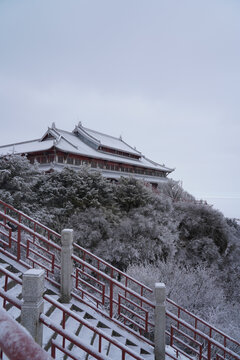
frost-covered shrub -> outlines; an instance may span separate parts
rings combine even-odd
[[[170,199],[174,202],[185,201],[194,202],[195,200],[195,198],[183,189],[180,182],[179,181],[175,181],[171,179],[168,180],[168,181],[158,185],[158,191],[159,191],[164,195]]]
[[[38,169],[30,164],[26,157],[18,155],[5,156],[7,157],[0,158],[0,196],[1,200],[12,205],[28,214],[32,212],[36,207],[36,194],[33,189],[33,187],[37,180],[39,175]]]
[[[52,172],[40,177],[36,186],[38,189],[39,202],[44,206],[59,208],[67,208],[70,214],[76,208],[98,207],[110,203],[112,191],[111,184],[98,173],[96,172],[89,172],[87,168],[83,168],[78,171],[73,170],[69,168],[65,168],[60,172]]]
[[[228,227],[226,221],[221,213],[206,205],[190,203],[182,203],[177,205],[176,209],[181,218],[178,226],[179,234],[179,248],[186,250],[186,256],[190,258],[192,254],[199,257],[199,260],[205,260],[205,254],[209,253],[207,256],[207,260],[213,260],[217,248],[219,255],[223,255],[227,248],[228,244]],[[217,255],[216,260],[219,259]]]
[[[186,267],[182,266],[182,265],[172,260],[168,262],[164,262],[160,261],[156,264],[135,265],[129,266],[127,273],[131,276],[141,281],[146,285],[153,289],[156,282],[162,282],[166,284],[167,294],[169,298],[185,308],[204,318],[208,317],[205,309],[209,308],[216,307],[222,302],[224,303],[225,296],[222,289],[219,285],[215,273],[215,269],[207,269],[201,266],[197,266],[196,268]]]
[[[142,182],[137,180],[134,178],[127,178],[121,177],[118,183],[115,187],[115,199],[121,210],[128,212],[132,209],[135,208],[146,205],[151,201],[153,194]]]

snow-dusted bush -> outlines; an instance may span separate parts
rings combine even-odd
[[[36,201],[35,194],[32,188],[37,180],[40,174],[36,166],[32,166],[27,159],[28,158],[18,155],[13,155],[0,158],[0,198],[1,200],[14,206],[29,214],[35,209]]]
[[[229,228],[226,221],[220,212],[211,208],[210,206],[206,205],[191,203],[179,203],[176,207],[176,211],[178,214],[180,219],[178,227],[179,233],[179,249],[185,251],[188,258],[194,258],[194,262],[197,262],[194,257],[198,257],[198,260],[211,262],[215,257],[217,261],[219,255],[223,255],[227,248],[229,237]]]
[[[219,280],[217,268],[206,268],[202,266],[198,266],[194,268],[190,267],[185,267],[171,260],[168,262],[160,262],[154,265],[150,264],[134,265],[128,267],[127,274],[142,282],[149,287],[153,289],[156,282],[162,282],[166,284],[167,296],[181,306],[192,312],[237,340],[240,341],[240,332],[239,325],[240,321],[239,304],[228,300],[221,282]],[[174,311],[169,304],[168,306],[169,310]],[[151,300],[154,300],[152,295]]]
[[[181,184],[179,181],[175,181],[171,179],[168,180],[168,181],[158,185],[158,191],[159,191],[164,195],[169,198],[174,202],[185,201],[190,202],[194,202],[195,200],[195,198],[183,189]]]
[[[137,180],[134,178],[127,178],[121,177],[115,189],[115,199],[121,210],[128,212],[132,209],[148,204],[153,196],[153,194],[142,182]]]

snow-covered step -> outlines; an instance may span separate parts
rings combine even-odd
[[[22,286],[20,284],[16,284],[16,282],[12,281],[8,283],[8,287],[7,292],[8,294],[17,298],[19,298],[22,292]]]
[[[105,355],[107,355],[109,351],[110,344],[108,340],[102,337],[101,340],[101,353]],[[94,339],[93,346],[96,351],[99,351],[99,335],[96,335]]]
[[[98,321],[97,325],[97,329],[98,328],[109,336],[111,336],[113,331],[114,330],[101,321]]]
[[[9,315],[13,318],[18,321],[19,319],[20,321],[21,311],[21,310],[13,306],[8,306],[10,307],[6,307],[6,309]]]
[[[59,304],[69,310],[73,311],[80,317],[81,317],[91,325],[97,328],[112,339],[118,342],[145,360],[154,360],[153,349],[148,343],[143,343],[140,339],[129,333],[85,304],[74,299],[68,304]],[[80,322],[67,315],[66,318],[65,329],[70,333],[82,340],[86,344],[93,347],[97,352],[99,348],[99,336],[86,326],[80,324]],[[102,337],[101,350],[102,354],[114,360],[121,359],[122,352],[118,347]],[[57,324],[62,326],[62,322],[63,314],[62,310],[55,307],[48,301],[44,300],[44,314]],[[43,330],[43,346],[50,352],[51,346],[51,342],[54,338],[62,347],[62,336],[58,335],[52,330],[44,325]],[[89,360],[94,359],[83,350],[66,340],[65,343],[65,349],[76,356],[81,360]],[[21,298],[21,294],[22,290],[21,286],[9,278],[8,283],[8,293],[17,298]],[[57,302],[59,299],[58,289],[54,289],[47,281],[46,283],[47,291],[45,292]],[[16,276],[20,278],[22,273],[11,265],[4,263],[0,263],[1,266],[11,272]],[[15,319],[20,317],[20,310],[9,305],[8,310]],[[71,357],[66,357],[60,349],[57,353],[57,359],[64,360]],[[5,282],[5,276],[0,276],[0,285],[3,289]],[[125,360],[133,360],[132,356],[126,354]],[[171,354],[176,356],[174,349],[167,349]],[[2,303],[2,297],[0,300]]]
[[[78,335],[83,342],[91,346],[94,341],[95,334],[94,333],[94,332],[85,326],[83,325],[80,330],[79,335]],[[83,349],[78,349],[80,348],[74,345],[73,345],[71,349],[71,352],[80,359],[85,359],[87,354],[86,353]]]
[[[121,359],[122,357],[122,353],[121,349],[120,349],[116,346],[112,344],[110,344],[110,350],[109,348],[108,356],[112,359]],[[134,358],[128,354],[125,355],[125,360],[134,360]]]
[[[56,335],[54,331],[44,326],[43,329],[43,346],[46,351],[51,347],[51,340],[56,338]],[[60,324],[62,320],[62,312],[61,310],[56,308],[52,305],[51,306],[45,314],[46,315],[53,321],[58,324]]]
[[[10,267],[11,266],[7,263],[3,262],[2,261],[1,259],[0,264],[1,266],[6,269]]]
[[[93,316],[88,312],[86,312],[84,316],[84,320],[85,318],[91,325],[96,326],[97,326],[98,322],[99,322],[98,318]]]

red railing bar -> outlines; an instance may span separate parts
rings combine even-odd
[[[50,259],[39,253],[29,247],[28,248],[28,256],[25,256],[30,260],[32,260],[32,258],[30,258],[29,254],[30,252],[35,255],[36,255],[43,260],[49,264],[52,265],[52,259]],[[48,255],[52,255],[50,256],[54,255],[46,251]],[[50,269],[49,270],[50,272]]]
[[[234,352],[229,349],[227,349],[220,343],[207,335],[198,329],[196,329],[192,326],[183,320],[178,318],[177,316],[167,311],[166,314],[168,316],[188,329],[195,333],[199,336],[208,341],[209,344],[211,344],[224,351],[225,350],[227,354],[232,356],[235,359],[240,360],[240,356],[239,356]],[[211,357],[208,357],[208,359],[211,359]]]
[[[61,251],[61,246],[57,244],[52,241],[45,238],[45,237],[38,233],[36,233],[31,229],[23,224],[18,222],[19,221],[15,220],[9,216],[8,215],[4,215],[0,210],[0,217],[1,215],[5,217],[6,217],[6,219],[10,221],[19,227],[20,227],[20,229],[25,231],[30,234],[34,236],[34,235],[40,240],[50,245],[54,248],[60,251]]]
[[[64,348],[59,344],[55,341],[57,340],[52,340],[51,343],[51,356],[54,360],[56,357],[56,352],[55,348],[59,349],[62,352],[69,357],[70,357],[74,360],[79,360],[79,356],[77,356],[77,357],[73,355],[70,351]]]
[[[8,270],[4,268],[1,265],[0,268],[0,272],[4,273],[5,275],[15,281],[16,283],[21,284],[22,284],[22,280],[18,277]]]
[[[21,310],[22,302],[21,300],[10,294],[9,294],[0,288],[0,296],[6,301],[12,304],[16,307]]]
[[[94,272],[98,272],[101,276],[103,278],[109,281],[110,285],[111,283],[113,284],[125,291],[131,295],[135,296],[137,299],[142,300],[143,300],[143,302],[153,308],[154,308],[154,304],[151,301],[144,297],[142,297],[137,293],[133,290],[129,288],[127,288],[120,282],[119,282],[105,273],[101,271],[99,271],[94,267],[91,264],[87,263],[81,259],[74,255],[72,255],[73,260],[83,265]]]
[[[127,316],[123,314],[121,314],[122,318],[131,323],[131,324],[136,326],[137,327],[139,331],[145,331],[145,328],[135,321]]]
[[[118,293],[119,298],[123,299],[124,300],[132,305],[136,307],[140,310],[144,312],[145,314],[149,312],[147,311],[149,310],[142,308],[142,306],[138,305],[138,304],[122,295],[123,294]]]
[[[79,273],[80,273],[94,281],[98,284],[102,286],[103,287],[105,287],[105,283],[102,282],[98,279],[97,279],[91,275],[87,273],[81,269],[80,268],[76,268],[76,276],[77,278]]]
[[[194,338],[180,330],[174,326],[170,326],[172,327],[170,328],[174,330],[185,337],[189,340],[195,343],[199,346],[203,346],[201,345],[203,344],[198,341],[194,339]],[[172,330],[171,333],[173,334]]]
[[[138,285],[139,285],[151,293],[153,292],[153,290],[130,276],[116,268],[104,260],[95,255],[89,251],[85,249],[79,245],[75,243],[73,243],[73,246],[77,248],[86,254],[89,255],[95,259],[99,261],[103,264],[109,267],[112,271],[116,271],[117,274],[119,274]]]
[[[150,340],[142,336],[138,333],[127,326],[124,326],[124,324],[113,317],[111,320],[113,322],[117,325],[124,328],[125,329],[130,333],[134,335],[145,342],[151,345],[152,346],[154,346],[154,343]],[[86,301],[82,298],[73,292],[71,294],[73,298],[74,298],[88,306],[102,315],[106,318],[111,318],[107,315],[106,311],[104,311],[100,309],[98,309],[88,301]]]
[[[190,316],[195,320],[196,320],[206,326],[213,331],[214,331],[220,335],[231,341],[237,345],[240,345],[236,340],[225,334],[221,331],[216,328],[204,320],[198,317],[189,311],[180,306],[170,299],[168,298],[167,297],[166,301],[177,308],[178,309],[179,309],[185,313]]]
[[[27,240],[27,245],[32,253],[33,251],[34,253],[34,249],[32,248],[30,248],[30,244],[31,244],[35,247],[45,252],[51,256],[51,257],[55,255],[49,250],[38,244],[33,242],[28,239]]]
[[[34,225],[35,224],[41,228],[48,231],[50,233],[60,238],[60,235],[56,232],[47,227],[36,220],[35,220],[24,213],[16,209],[12,206],[7,204],[1,200],[0,201],[0,205],[1,203],[4,207],[4,211],[6,215],[6,208],[10,209],[11,210],[15,213],[20,215],[26,219],[31,221]]]
[[[87,327],[91,330],[98,335],[99,335],[105,339],[112,344],[124,351],[135,359],[139,360],[143,360],[143,358],[141,357],[123,344],[114,339],[110,336],[109,336],[98,328],[92,325],[88,322],[79,316],[74,312],[66,308],[48,295],[44,295],[43,298],[62,311],[63,311],[72,318],[78,321],[82,324]],[[48,317],[44,315],[47,319],[51,322]],[[41,315],[40,318],[41,320]]]
[[[93,295],[94,294],[90,293],[82,288],[77,289],[82,293],[82,295],[81,302],[84,297],[85,296],[92,299],[96,304],[98,309],[99,304],[103,305],[102,300],[101,300]],[[97,310],[96,307],[95,309]]]
[[[195,358],[190,357],[190,355],[185,352],[184,351],[179,349],[178,347],[173,344],[172,348],[176,350],[179,355],[179,353],[183,355],[185,355],[183,356],[190,360],[195,360]],[[209,360],[211,360],[210,358]]]
[[[171,336],[178,342],[186,347],[191,351],[195,353],[200,356],[199,360],[201,360],[201,350],[202,344],[201,344],[198,342],[197,342],[192,338],[183,332],[178,329],[174,327],[173,326],[174,330],[178,331],[178,332],[189,340],[195,343],[199,346],[199,350],[194,348],[190,345],[186,343],[186,342],[174,335],[173,331],[171,331]],[[174,346],[174,344],[172,341],[172,346]],[[175,346],[177,347],[176,344]]]
[[[79,339],[76,335],[72,334],[65,330],[60,326],[52,321],[51,320],[50,318],[43,314],[41,314],[40,317],[40,321],[45,325],[57,333],[64,337],[72,343],[80,348],[81,348],[89,354],[93,356],[98,360],[108,360],[110,359],[106,356],[95,351],[95,349],[81,341]],[[55,346],[56,342],[54,345]]]
[[[171,354],[166,350],[166,353],[165,354],[169,357],[174,360],[179,360],[179,358],[174,356]]]
[[[120,310],[123,309],[125,310],[131,314],[136,316],[137,318],[137,319],[141,320],[145,323],[146,322],[146,318],[141,316],[141,315],[138,314],[137,315],[135,311],[127,307],[122,304],[118,305],[120,306]],[[124,316],[127,318],[125,315],[120,312],[119,314],[124,317]],[[139,328],[140,326],[142,330],[145,330],[145,328],[144,328],[139,325]],[[135,324],[137,324],[136,322]]]
[[[90,284],[86,281],[80,278],[79,281],[83,284],[96,292],[100,295],[102,295],[102,291],[98,289],[97,288]],[[81,290],[80,288],[79,290]]]

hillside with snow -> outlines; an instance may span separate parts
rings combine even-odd
[[[170,181],[154,192],[143,183],[133,179],[122,179],[116,184],[105,179],[98,173],[90,172],[88,168],[83,168],[78,172],[65,168],[62,172],[40,173],[37,166],[32,167],[25,158],[18,156],[11,156],[0,160],[0,199],[19,209],[59,232],[65,227],[74,229],[75,241],[120,269],[140,280],[150,287],[157,281],[164,282],[167,287],[168,297],[199,316],[207,320],[239,341],[240,337],[239,325],[240,321],[239,309],[240,297],[239,285],[240,269],[240,228],[236,221],[228,219],[208,205],[198,202],[175,182]]]

